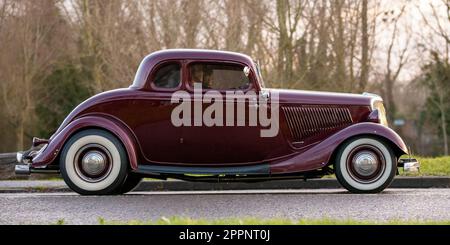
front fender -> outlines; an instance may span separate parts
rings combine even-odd
[[[92,128],[98,128],[106,130],[114,134],[123,144],[128,155],[129,163],[132,169],[137,169],[137,148],[138,150],[137,143],[133,134],[124,124],[117,119],[113,117],[102,115],[89,115],[74,120],[66,126],[50,139],[48,144],[44,150],[39,152],[32,160],[31,167],[42,167],[54,162],[65,143],[73,134],[83,129]]]
[[[408,150],[406,145],[400,136],[393,130],[380,124],[368,122],[358,123],[343,129],[332,135],[324,140],[301,153],[281,162],[275,163],[271,166],[271,173],[277,173],[300,172],[318,169],[330,164],[330,158],[337,148],[340,145],[349,138],[361,135],[371,135],[380,137],[393,144],[397,148],[393,151],[399,155],[408,154]]]

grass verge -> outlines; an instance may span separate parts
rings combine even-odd
[[[338,219],[325,218],[321,219],[305,219],[295,220],[279,218],[271,219],[247,218],[236,218],[214,219],[195,219],[184,217],[171,217],[169,218],[163,217],[156,220],[149,220],[145,221],[141,220],[119,221],[110,221],[100,218],[98,220],[100,225],[450,225],[450,220],[439,221],[425,220],[400,220],[378,221],[370,221],[347,219],[342,220]]]

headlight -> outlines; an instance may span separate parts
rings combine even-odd
[[[382,97],[376,94],[365,92],[362,94],[365,96],[370,96],[371,98],[371,108],[372,112],[376,110],[378,111],[378,116],[377,118],[373,118],[374,120],[379,121],[379,123],[387,127],[388,127],[387,117],[386,115],[385,106],[384,108]]]
[[[372,110],[378,110],[378,114],[380,123],[381,124],[387,127],[388,127],[388,125],[386,113],[385,108],[382,101],[378,100],[375,100],[372,104]]]

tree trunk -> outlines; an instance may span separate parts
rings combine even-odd
[[[226,35],[225,46],[226,50],[234,51],[239,52],[242,48],[242,42],[241,38],[242,32],[242,3],[238,1],[227,1],[225,5],[226,11],[227,20],[226,31]]]
[[[439,107],[441,115],[441,124],[443,137],[444,145],[444,155],[449,155],[448,138],[447,132],[446,117],[446,113],[445,113],[443,97],[441,94],[439,97],[439,103],[440,103]]]
[[[280,81],[280,86],[283,87],[283,83],[288,83],[290,87],[291,85],[293,74],[293,50],[292,37],[289,33],[289,26],[287,22],[290,18],[288,8],[289,10],[289,1],[285,0],[277,0],[276,7],[277,11],[277,15],[279,27],[278,48],[278,63],[277,67],[279,76],[278,77]]]
[[[198,33],[198,27],[200,23],[201,19],[200,10],[201,12],[202,7],[199,1],[195,1],[185,0],[182,4],[183,8],[187,10],[189,14],[184,18],[184,27],[183,27],[185,31],[185,47],[188,48],[196,48],[197,46],[196,40]]]
[[[442,120],[443,139],[444,143],[444,155],[449,155],[448,139],[447,135],[446,122],[445,112],[442,112],[441,120]]]
[[[388,70],[388,72],[385,76],[385,82],[384,80],[385,86],[384,84],[385,92],[384,101],[386,108],[388,121],[392,122],[393,121],[396,114],[396,107],[394,99],[394,81],[391,77],[391,74]]]
[[[369,44],[368,37],[368,30],[367,9],[368,1],[366,0],[362,0],[362,5],[361,18],[362,22],[361,31],[362,38],[361,43],[361,75],[360,79],[359,88],[361,92],[364,91],[368,81],[369,64],[368,63]]]
[[[346,50],[345,43],[344,30],[342,12],[344,1],[335,1],[335,12],[334,14],[337,21],[337,28],[336,35],[334,41],[335,53],[336,71],[335,78],[336,86],[335,90],[340,91],[347,91],[346,84],[346,77],[345,54],[345,48]]]
[[[19,150],[19,151],[23,149],[24,141],[24,125],[23,120],[21,117],[20,122],[17,128],[16,134],[17,146],[17,150]]]

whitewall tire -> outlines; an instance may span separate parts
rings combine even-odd
[[[128,175],[125,181],[121,186],[118,192],[118,194],[123,194],[129,192],[130,192],[136,188],[141,182],[142,181],[142,177],[138,175],[128,174]]]
[[[366,137],[353,138],[341,146],[337,152],[334,167],[336,176],[341,185],[351,192],[356,193],[376,193],[380,192],[389,186],[395,176],[397,169],[397,159],[391,148],[383,140],[373,137]]]
[[[77,193],[85,195],[102,195],[115,194],[120,191],[121,186],[127,177],[128,159],[122,143],[113,135],[107,131],[96,129],[87,129],[79,132],[72,136],[65,144],[60,156],[60,164],[61,174],[68,186]]]

